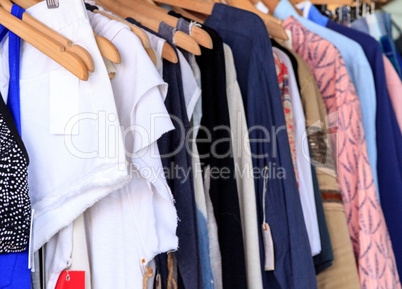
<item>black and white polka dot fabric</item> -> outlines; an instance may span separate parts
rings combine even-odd
[[[31,212],[31,208],[28,190],[28,167],[29,159],[25,147],[3,100],[0,94],[0,253],[20,252],[25,250],[29,239]]]

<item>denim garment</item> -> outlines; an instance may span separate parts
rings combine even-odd
[[[186,20],[177,16],[176,17],[180,19],[178,19],[177,26],[176,25],[177,30],[183,32],[188,35],[191,35],[191,24]],[[179,48],[183,55],[186,59],[188,62],[191,53],[183,49]],[[175,11],[170,11],[169,14],[173,14],[171,13]]]
[[[365,52],[374,74],[377,102],[376,124],[377,142],[377,150],[378,156],[377,169],[380,193],[381,204],[393,246],[394,252],[399,274],[402,276],[402,225],[399,221],[401,214],[400,208],[402,205],[402,136],[396,118],[387,88],[384,69],[384,65],[381,48],[378,42],[370,36],[361,32],[342,26],[330,21],[327,28],[334,29],[347,36],[359,40]],[[358,25],[353,27],[364,28],[360,19]]]
[[[255,179],[257,195],[258,223],[263,224],[263,201],[266,206],[266,219],[271,228],[274,246],[275,271],[265,271],[262,265],[264,288],[277,289],[310,289],[317,288],[313,262],[302,211],[300,199],[292,163],[289,142],[287,135],[284,114],[270,41],[265,25],[259,17],[252,13],[221,4],[215,4],[212,14],[204,23],[216,30],[227,44],[231,47],[234,57],[237,76],[243,99],[249,128],[251,150],[253,154],[253,165],[256,172]],[[261,174],[266,166],[269,170],[268,175],[266,199],[263,199],[263,189],[264,179]],[[264,264],[264,248],[260,234],[261,265]],[[275,137],[270,129],[278,130]],[[285,176],[278,174],[278,170],[285,172]],[[272,136],[269,142],[267,132]]]
[[[31,280],[30,269],[28,269],[28,247],[24,252],[14,253],[0,254],[0,288],[13,289],[31,289]],[[9,36],[9,54],[10,76],[10,80],[7,105],[17,128],[21,135],[20,107],[19,92],[20,44],[21,44],[20,39],[17,35],[10,31]],[[20,19],[25,10],[14,4],[12,7],[12,14]],[[0,43],[8,32],[8,29],[0,25]]]
[[[309,30],[332,43],[340,52],[344,60],[349,75],[354,85],[359,98],[362,114],[362,118],[369,158],[377,194],[379,197],[377,174],[376,170],[377,156],[375,126],[376,104],[375,86],[374,82],[373,73],[363,50],[358,42],[323,26],[321,24],[328,23],[328,19],[320,13],[314,5],[311,5],[308,15],[309,19],[305,19],[298,14],[287,0],[280,2],[275,11],[274,16],[278,17],[284,20],[289,16],[293,16],[304,26]]]
[[[179,238],[179,248],[175,255],[178,263],[178,267],[181,278],[179,278],[179,288],[203,288],[202,275],[198,238],[197,216],[194,193],[193,177],[191,170],[191,158],[186,149],[187,146],[181,146],[180,150],[170,157],[162,157],[162,163],[165,168],[172,168],[173,165],[187,172],[189,171],[189,176],[185,180],[177,178],[171,170],[171,176],[166,176],[169,185],[175,198],[175,203],[180,221],[178,224],[177,235]],[[175,151],[181,144],[182,138],[186,136],[190,128],[190,124],[187,117],[182,85],[181,80],[180,64],[173,64],[164,60],[163,65],[163,78],[169,85],[168,93],[165,103],[168,112],[182,121],[184,128],[183,132],[179,123],[173,119],[175,130],[164,135],[158,140],[158,144],[161,156]],[[162,22],[159,27],[159,34],[169,42],[173,43],[174,28]]]
[[[213,276],[210,258],[208,230],[206,216],[197,208],[197,219],[199,242],[200,258],[202,270],[202,275],[203,279],[204,289],[214,289]],[[186,20],[180,17],[182,16],[177,14],[170,10],[169,14],[173,15],[179,18],[177,25],[177,30],[185,33],[190,36],[191,28],[191,24]],[[185,57],[189,60],[190,53],[182,49],[180,49]]]

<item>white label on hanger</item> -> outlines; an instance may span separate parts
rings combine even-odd
[[[49,116],[49,122],[50,134],[73,135],[77,135],[79,131],[78,121],[70,130],[66,131],[66,127],[68,123],[72,118],[77,116],[79,112],[79,79],[68,71],[52,71],[50,74],[50,93]]]

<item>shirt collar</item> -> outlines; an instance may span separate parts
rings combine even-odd
[[[310,3],[307,16],[303,16],[314,22],[322,26],[326,27],[327,24],[329,19],[320,13],[320,11],[313,5],[311,5],[311,3],[307,1],[305,2]]]

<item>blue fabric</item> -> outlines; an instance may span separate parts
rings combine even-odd
[[[9,62],[10,78],[10,82],[8,94],[7,106],[14,120],[16,126],[21,136],[21,127],[20,104],[20,86],[19,82],[20,76],[20,61],[21,41],[20,37],[10,31],[9,36]],[[26,11],[17,5],[12,5],[12,14],[20,19],[22,18],[22,14]]]
[[[30,271],[28,268],[28,247],[24,252],[16,253],[0,254],[0,288],[5,289],[31,289],[31,276]],[[20,95],[19,84],[20,42],[20,38],[10,31],[9,36],[9,59],[10,79],[7,105],[13,118],[19,132],[21,135],[20,110],[19,99]],[[16,5],[12,5],[12,14],[20,19],[25,10]],[[0,43],[8,31],[6,28],[0,25]]]
[[[255,14],[218,3],[214,5],[212,14],[204,23],[216,30],[222,38],[232,49],[238,81],[243,99],[249,130],[250,143],[255,174],[258,223],[262,225],[263,217],[263,202],[266,206],[266,219],[271,228],[274,246],[275,271],[264,271],[264,248],[262,242],[261,229],[259,235],[263,282],[264,288],[275,289],[313,289],[317,287],[313,261],[303,216],[297,184],[293,168],[282,103],[269,36],[262,20]],[[263,189],[264,179],[261,175],[267,165],[270,174],[267,184],[267,192],[265,201],[263,197]],[[278,132],[268,141],[267,133],[271,134],[272,130]],[[279,174],[277,170],[285,172],[285,178]]]
[[[402,277],[402,224],[400,221],[402,213],[400,209],[402,206],[402,137],[393,109],[389,94],[387,89],[383,59],[381,48],[378,42],[368,34],[345,27],[329,21],[327,27],[354,39],[362,45],[373,72],[374,76],[377,101],[376,126],[377,134],[377,147],[378,159],[377,166],[381,203],[393,246],[395,256],[399,274]],[[359,23],[356,27],[365,27]]]
[[[204,289],[214,289],[214,282],[210,259],[209,242],[209,237],[206,216],[198,209],[198,205],[196,202],[197,210],[197,216],[198,234],[199,242],[200,258],[201,264]],[[190,29],[190,22],[182,18],[181,19],[180,15],[175,16],[179,18],[177,25],[177,30],[185,33],[189,36],[191,32]],[[188,61],[190,53],[186,51],[181,49],[183,54]],[[171,14],[172,10],[168,13]]]
[[[378,198],[380,199],[377,172],[377,155],[376,132],[376,93],[372,68],[369,63],[366,55],[358,39],[346,36],[333,29],[332,30],[318,25],[300,16],[296,18],[308,29],[334,44],[338,48],[344,59],[349,74],[354,85],[359,98],[362,115],[362,119],[367,145],[367,149],[372,172]],[[281,1],[275,12],[283,16],[287,14],[284,10],[290,8],[294,10],[292,6],[286,1]],[[319,14],[323,17],[315,6],[311,5],[309,15],[315,15],[314,19],[320,18]],[[330,21],[327,19],[327,26]],[[282,2],[286,3],[281,6]],[[320,23],[325,22],[320,20]]]
[[[172,120],[176,129],[165,134],[157,141],[161,156],[168,156],[161,158],[165,171],[170,171],[169,176],[166,176],[167,182],[172,191],[175,200],[175,204],[180,222],[178,223],[177,234],[179,240],[179,249],[175,253],[177,261],[179,274],[178,283],[179,288],[190,288],[199,289],[203,288],[202,272],[198,239],[198,233],[197,216],[194,191],[193,176],[191,170],[191,160],[190,156],[186,150],[189,144],[185,146],[181,146],[181,141],[190,129],[190,123],[187,116],[185,102],[183,92],[183,87],[180,66],[179,62],[175,64],[164,60],[163,63],[163,79],[168,83],[169,87],[168,93],[165,102],[166,107],[169,113],[182,121],[180,125],[177,121]],[[174,28],[162,22],[159,27],[158,33],[172,46]],[[171,170],[178,168],[190,173],[184,181],[177,177]],[[172,157],[172,152],[175,152]]]
[[[387,51],[383,50],[393,65],[398,74],[401,79],[402,76],[402,60],[400,55],[397,49],[394,41],[392,36],[391,27],[391,17],[389,13],[377,12],[375,15],[382,34],[380,41],[381,43],[385,42]]]
[[[0,289],[31,289],[31,276],[30,271],[28,268],[28,248],[24,252],[18,253],[0,254]]]
[[[197,218],[198,232],[199,242],[200,258],[201,264],[204,289],[215,289],[213,275],[211,267],[210,255],[209,244],[209,238],[208,231],[207,222],[206,218],[201,211],[197,209]]]
[[[313,5],[312,4],[309,10],[307,18],[315,23],[316,23],[324,27],[327,25],[329,18],[328,18],[321,14],[317,8]]]
[[[381,36],[380,41],[379,39],[382,49],[382,50],[385,56],[389,59],[399,76],[400,78],[400,72],[398,60],[392,48],[392,45],[390,40],[387,35],[383,35],[385,36]]]

